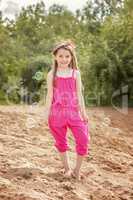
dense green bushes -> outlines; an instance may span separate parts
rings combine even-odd
[[[84,88],[84,93],[86,105],[110,105],[113,97],[113,103],[119,105],[124,94],[128,96],[129,106],[133,105],[132,101],[133,91],[133,16],[132,12],[133,8],[133,0],[117,1],[103,1],[103,5],[94,0],[89,0],[88,2],[82,10],[77,10],[75,15],[66,8],[62,6],[54,5],[46,12],[44,3],[39,3],[22,10],[20,14],[15,21],[5,22],[0,17],[0,103],[31,103],[43,101],[46,91],[46,75],[52,64],[51,50],[54,44],[61,39],[71,39],[77,44],[77,55],[79,66],[81,71]]]

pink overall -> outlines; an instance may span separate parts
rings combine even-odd
[[[74,76],[75,71],[73,68],[72,76],[70,77],[63,77],[55,76],[55,85],[53,89],[53,98],[50,113],[48,120],[48,124],[50,129],[50,131],[53,136],[55,140],[55,146],[58,150],[60,152],[64,152],[68,150],[69,150],[69,145],[68,145],[66,136],[67,134],[67,129],[68,127],[71,131],[74,137],[76,144],[76,150],[77,154],[82,155],[87,155],[88,153],[88,146],[90,137],[89,136],[88,123],[82,120],[78,107],[78,100],[76,90],[76,79]]]

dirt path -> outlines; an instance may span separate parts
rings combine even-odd
[[[112,108],[88,108],[88,115],[90,119],[90,136],[91,140],[90,147],[90,154],[85,159],[82,170],[84,177],[81,182],[77,182],[73,179],[69,180],[64,178],[60,171],[62,167],[59,157],[53,145],[53,139],[49,131],[49,128],[43,124],[43,107],[35,108],[34,109],[30,106],[0,106],[0,200],[132,200],[133,198],[133,109],[130,109],[127,115],[124,115]],[[75,159],[74,142],[69,129],[68,131],[69,141],[71,148],[69,152],[71,166],[73,167],[75,163]]]

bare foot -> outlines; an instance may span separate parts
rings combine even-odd
[[[71,176],[72,174],[72,177],[78,181],[80,181],[83,177],[80,173],[74,170],[73,169]]]
[[[64,177],[69,178],[72,176],[72,170],[70,169],[66,170],[62,170],[62,172],[64,176]]]

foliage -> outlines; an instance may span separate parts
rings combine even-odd
[[[76,44],[77,57],[84,87],[84,94],[86,105],[111,105],[113,96],[113,103],[120,105],[124,94],[128,95],[129,99],[129,106],[133,106],[133,41],[133,0],[105,0],[101,1],[93,0],[88,0],[88,1],[82,10],[77,10],[75,14],[70,11],[67,7],[54,4],[46,11],[44,2],[42,2],[23,8],[14,21],[2,19],[2,15],[0,12],[0,102],[3,103],[29,103],[42,101],[44,97],[42,93],[46,88],[46,75],[52,64],[52,58],[51,51],[55,43],[63,39],[72,39]],[[118,91],[118,96],[114,95],[116,91]],[[128,90],[123,90],[126,86]],[[9,100],[6,99],[9,94]]]

